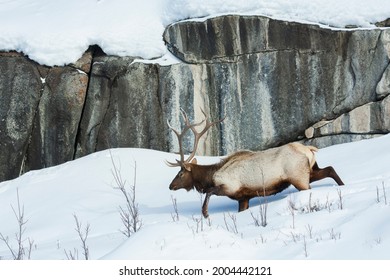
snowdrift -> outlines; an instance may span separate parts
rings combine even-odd
[[[116,149],[104,151],[55,167],[30,172],[14,180],[0,183],[0,233],[8,237],[13,249],[18,248],[14,237],[19,227],[12,209],[17,209],[17,193],[27,221],[23,235],[26,239],[24,245],[28,246],[27,237],[34,241],[31,253],[31,259],[67,259],[65,252],[78,252],[77,258],[83,259],[81,244],[73,215],[77,216],[83,230],[89,223],[90,231],[87,241],[91,259],[387,259],[390,246],[390,224],[388,220],[390,209],[390,134],[378,138],[334,146],[320,150],[317,155],[319,166],[332,165],[347,185],[339,188],[330,178],[313,183],[311,190],[300,192],[291,187],[272,197],[252,199],[249,210],[237,214],[237,202],[225,197],[211,197],[209,208],[210,220],[201,219],[201,195],[193,191],[170,191],[167,186],[179,170],[167,166],[164,160],[174,160],[176,155],[151,150],[133,149]],[[113,173],[116,168],[128,187],[135,185],[136,200],[142,224],[141,229],[127,238],[120,232],[123,228],[119,213],[119,207],[125,207],[125,198],[117,188]],[[0,259],[12,259],[12,255],[4,242],[0,242]],[[265,206],[267,222],[265,227],[256,225]],[[197,159],[201,164],[219,161],[218,157],[201,157]],[[173,210],[176,199],[177,211]]]

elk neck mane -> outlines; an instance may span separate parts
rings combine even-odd
[[[221,168],[234,163],[234,162],[239,161],[245,158],[248,158],[255,153],[251,151],[245,150],[243,151],[236,152],[224,158],[219,162],[214,164],[206,165],[191,164],[194,183],[194,187],[198,192],[205,193],[209,189],[215,186],[213,179],[213,175]]]

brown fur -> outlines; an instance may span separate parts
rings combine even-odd
[[[301,178],[294,178],[280,179],[276,178],[270,185],[264,186],[259,186],[258,188],[248,187],[243,185],[233,194],[228,194],[228,187],[224,185],[216,185],[213,179],[215,173],[222,168],[226,168],[230,166],[234,166],[234,163],[245,160],[249,160],[256,153],[249,151],[240,151],[221,160],[220,163],[209,165],[198,165],[195,158],[191,163],[185,164],[170,185],[170,190],[177,190],[183,188],[189,191],[194,188],[199,192],[206,194],[202,209],[202,213],[206,218],[208,215],[208,205],[211,195],[223,196],[227,196],[233,200],[237,200],[239,204],[238,211],[242,211],[248,209],[249,205],[249,200],[255,197],[273,195],[282,191],[287,188],[290,184],[294,185],[298,190],[305,190],[310,188],[309,183],[328,177],[332,178],[340,185],[345,185],[332,167],[320,168],[313,157],[313,162],[308,162],[310,170],[309,180],[307,183]],[[311,152],[317,151],[317,148],[309,146]],[[293,148],[299,150],[299,146],[292,145]]]

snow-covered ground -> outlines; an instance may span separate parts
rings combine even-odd
[[[89,45],[97,44],[108,54],[123,56],[133,56],[150,59],[164,56],[168,52],[161,37],[165,27],[174,22],[190,18],[201,18],[225,14],[264,15],[280,19],[321,24],[325,27],[329,26],[342,28],[349,24],[365,28],[373,28],[375,22],[387,19],[390,14],[390,0],[266,0],[262,1],[254,0],[239,1],[235,0],[215,0],[211,1],[197,0],[49,0],[0,0],[0,51],[16,50],[24,53],[37,62],[50,66],[57,65],[62,65],[74,62],[85,52]]]
[[[19,228],[12,207],[17,210],[17,191],[27,220],[24,235],[26,247],[30,238],[34,243],[31,254],[31,259],[67,259],[65,252],[78,252],[79,259],[83,259],[83,251],[73,215],[77,216],[83,230],[90,223],[90,232],[86,242],[92,259],[265,259],[388,259],[390,248],[390,134],[375,139],[334,146],[320,150],[317,155],[319,166],[333,165],[347,186],[338,187],[330,178],[313,183],[311,190],[299,192],[293,187],[266,199],[253,199],[247,211],[236,213],[237,202],[225,197],[211,197],[209,208],[210,220],[201,219],[201,196],[195,191],[170,191],[167,187],[179,169],[165,165],[165,160],[173,161],[177,155],[150,150],[134,149],[117,149],[99,152],[62,165],[28,173],[15,180],[0,183],[0,233],[9,237],[13,248],[18,248],[13,239]],[[120,232],[123,228],[119,213],[119,206],[125,207],[125,200],[116,186],[113,174],[113,161],[129,186],[133,184],[136,175],[136,201],[138,203],[142,228],[128,239]],[[260,218],[260,205],[267,205],[267,223],[265,227],[255,225],[255,218]],[[12,259],[11,253],[4,242],[0,242],[0,259]],[[200,163],[209,163],[219,161],[214,157],[200,157]],[[178,219],[173,207],[176,198]]]
[[[90,231],[87,241],[91,259],[388,259],[390,248],[390,135],[379,138],[322,149],[318,154],[319,166],[333,165],[346,184],[342,187],[336,187],[331,179],[314,183],[310,191],[298,192],[292,187],[277,195],[263,199],[253,199],[249,210],[236,214],[237,203],[225,197],[212,197],[209,208],[210,220],[202,219],[200,213],[202,197],[195,192],[169,191],[168,186],[178,170],[165,165],[164,160],[174,160],[175,155],[156,151],[135,149],[118,149],[101,152],[58,166],[28,173],[17,179],[0,184],[0,231],[15,251],[17,247],[14,238],[19,228],[13,210],[17,210],[17,192],[23,207],[26,220],[23,245],[28,246],[28,238],[33,241],[31,259],[66,259],[66,252],[76,254],[82,260],[82,250],[73,215],[77,215],[83,230],[89,223]],[[24,53],[37,62],[48,65],[62,65],[76,61],[89,46],[97,43],[107,54],[137,56],[143,59],[166,57],[167,51],[162,40],[163,28],[176,21],[191,18],[202,18],[224,14],[265,15],[280,19],[314,23],[339,28],[349,25],[356,25],[363,28],[374,28],[373,24],[390,16],[390,0],[277,0],[257,1],[217,0],[213,1],[187,0],[0,0],[0,51],[16,50]],[[125,205],[124,197],[116,187],[112,172],[113,160],[130,187],[136,174],[136,201],[139,205],[142,228],[128,239],[120,231],[123,227],[119,214],[119,207]],[[267,227],[255,226],[262,205],[267,205]],[[5,243],[0,241],[0,259],[12,259],[12,255]],[[201,157],[200,163],[217,162],[218,158]],[[177,201],[178,219],[175,215],[173,200]]]

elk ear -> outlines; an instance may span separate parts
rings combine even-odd
[[[188,171],[191,172],[191,164],[189,163],[184,163],[183,167]]]
[[[197,159],[195,158],[190,162],[193,164],[197,164]]]

